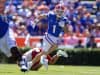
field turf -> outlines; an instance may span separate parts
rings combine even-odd
[[[31,71],[24,73],[23,73],[20,71],[18,66],[14,64],[0,64],[0,75],[100,75],[100,66],[67,66],[69,65],[65,66],[61,65],[59,66],[55,65],[57,66],[51,65],[49,65],[49,67],[48,71],[43,67],[41,67],[39,71]]]

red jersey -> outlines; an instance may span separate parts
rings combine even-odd
[[[34,59],[36,55],[40,53],[42,50],[42,49],[37,48],[33,50],[32,53],[32,59]],[[36,65],[40,64],[40,61],[36,62],[32,67],[34,68]],[[47,56],[48,61],[51,61],[51,57],[52,56],[48,55]]]

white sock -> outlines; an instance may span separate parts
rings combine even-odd
[[[45,66],[43,67],[47,68],[45,69],[48,70],[48,59],[46,58],[47,56],[46,55],[42,55],[40,61],[41,64]]]
[[[22,56],[22,60],[20,61],[20,65],[25,65],[26,57],[24,56]]]
[[[30,68],[31,68],[33,64],[31,60],[29,63],[28,61],[28,70],[30,70]]]
[[[46,69],[47,71],[48,69],[48,59],[44,59],[45,63],[44,61],[44,66]]]
[[[40,63],[43,64],[44,64],[45,61],[44,60],[46,59],[46,55],[42,55],[40,59]]]

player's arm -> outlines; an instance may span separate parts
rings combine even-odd
[[[47,14],[41,14],[38,16],[38,20],[39,18],[40,20],[47,17]]]
[[[63,29],[64,33],[68,33],[68,29],[69,31],[68,27],[70,24],[70,19],[69,21],[67,17],[64,17],[65,25],[63,25]]]
[[[68,24],[66,24],[63,28],[64,33],[68,33]]]
[[[70,25],[70,21],[66,18],[65,20],[65,24],[63,28],[64,32],[64,33],[68,33],[68,29],[69,31],[68,26]]]
[[[36,16],[33,22],[33,25],[36,26],[42,19],[47,18],[47,14],[38,14],[40,15]]]

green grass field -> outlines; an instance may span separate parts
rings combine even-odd
[[[6,64],[0,64],[0,75],[100,75],[100,66],[95,67],[97,66],[51,66],[50,64],[48,71],[45,71],[47,70],[43,67],[38,71],[30,71],[26,73],[24,73],[20,72],[19,67],[18,69],[17,65],[13,65],[9,64],[10,65]]]

